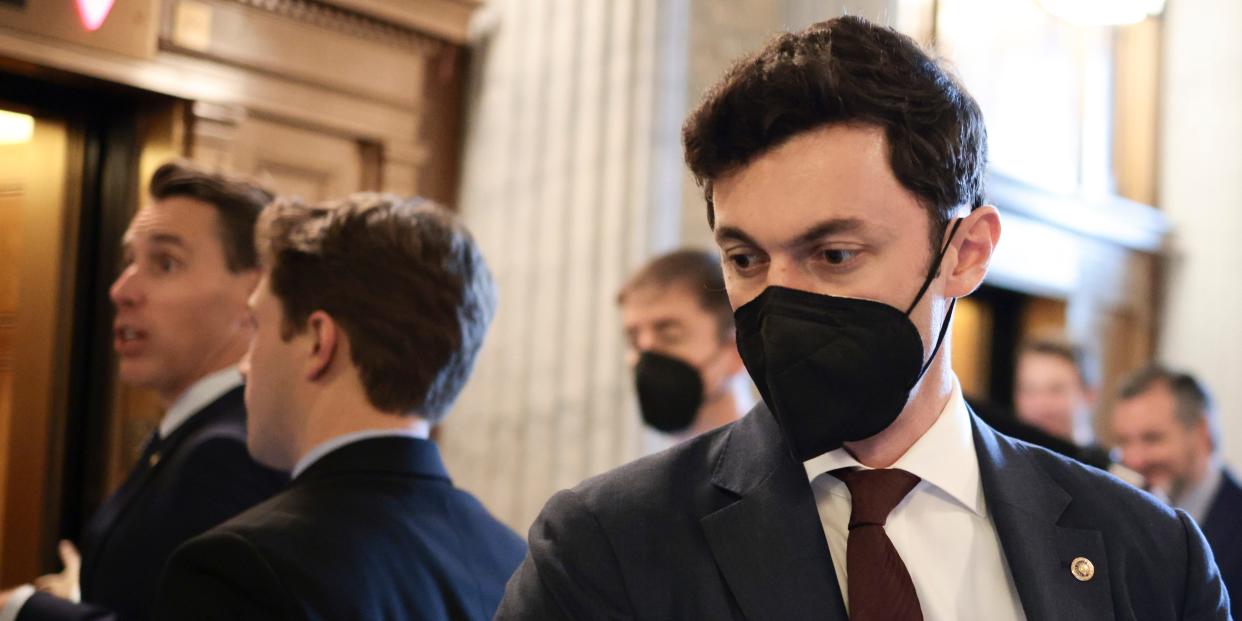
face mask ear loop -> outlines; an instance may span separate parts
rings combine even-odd
[[[916,383],[920,380],[932,364],[941,346],[949,328],[955,307],[956,302],[956,298],[953,298],[941,328],[935,345],[931,354],[921,369]]]
[[[943,259],[958,229],[963,222],[965,218],[957,218],[944,245],[932,264],[928,274],[921,288],[911,304],[905,313],[908,317],[921,300],[938,274]]]

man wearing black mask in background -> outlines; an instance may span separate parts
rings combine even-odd
[[[709,220],[724,259],[726,286],[736,313],[739,352],[766,403],[741,420],[553,496],[529,532],[529,555],[508,586],[498,619],[813,619],[827,620],[1070,619],[1228,619],[1228,598],[1203,536],[1191,519],[1104,473],[997,433],[970,413],[948,361],[953,302],[981,285],[1000,234],[1000,215],[982,200],[987,138],[980,109],[968,93],[909,38],[856,17],[843,17],[778,37],[756,55],[739,62],[707,95],[682,129],[688,166],[705,188]]]
[[[660,432],[682,439],[694,436],[737,420],[753,405],[750,383],[736,348],[733,318],[717,253],[698,250],[682,249],[654,258],[634,274],[621,289],[618,300],[627,343],[627,364],[633,373],[640,410],[644,423]]]

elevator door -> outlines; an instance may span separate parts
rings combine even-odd
[[[17,559],[35,560],[53,485],[55,464],[49,463],[54,415],[63,405],[68,359],[68,334],[72,291],[69,282],[73,252],[66,252],[73,241],[72,211],[66,208],[72,183],[67,170],[71,157],[71,134],[64,121],[32,111],[0,111],[0,550],[5,578],[16,575],[18,570],[32,571],[37,568]]]

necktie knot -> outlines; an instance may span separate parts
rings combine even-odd
[[[849,524],[849,530],[865,525],[883,526],[891,512],[921,480],[918,476],[903,470],[895,469],[858,470],[838,469],[829,473],[845,483],[851,494],[851,514]]]

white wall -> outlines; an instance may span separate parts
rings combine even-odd
[[[1167,308],[1160,347],[1162,361],[1194,372],[1214,392],[1221,413],[1226,460],[1242,466],[1242,40],[1238,30],[1242,23],[1242,3],[1235,0],[1169,0],[1165,20],[1160,163],[1160,205],[1174,222],[1174,259],[1170,267]]]

